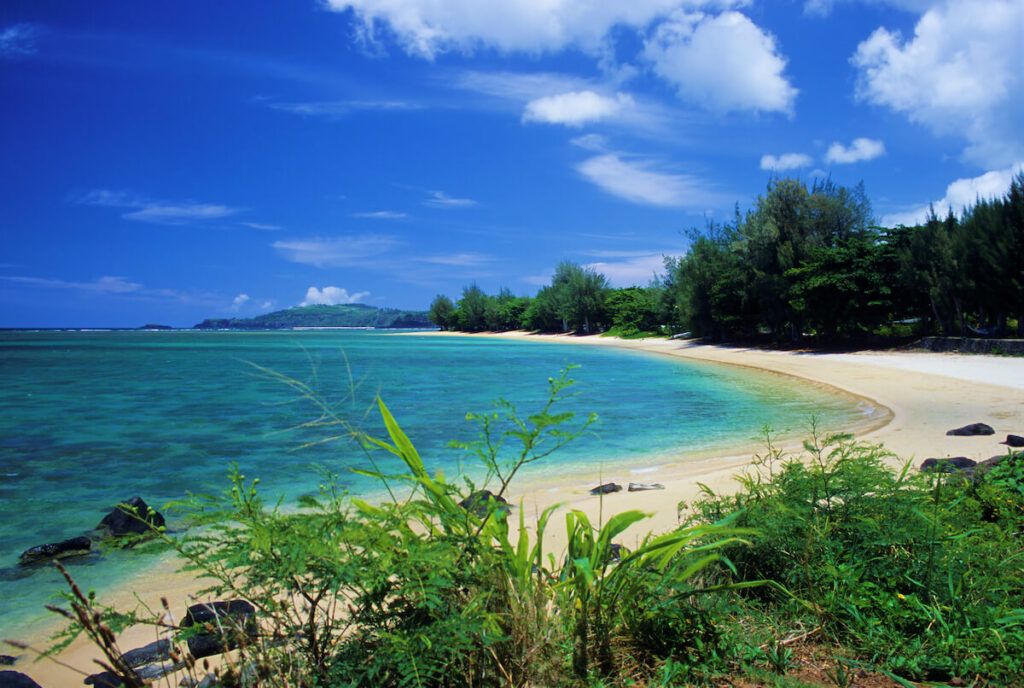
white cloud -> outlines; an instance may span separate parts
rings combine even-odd
[[[240,225],[253,229],[264,231],[278,231],[282,229],[282,227],[278,225],[266,223],[248,222],[241,222]]]
[[[409,111],[422,109],[423,105],[406,101],[396,100],[348,100],[326,101],[290,102],[281,102],[262,97],[253,100],[270,109],[303,116],[320,117],[331,119],[341,118],[354,112],[365,111],[374,111],[378,112],[387,111]]]
[[[492,257],[483,254],[467,252],[453,254],[428,256],[417,258],[416,261],[430,264],[446,266],[452,266],[469,267],[482,265],[492,261]]]
[[[926,221],[931,208],[941,218],[951,211],[958,213],[979,199],[989,199],[1004,196],[1008,191],[1015,175],[1024,171],[1024,163],[1017,163],[1007,168],[990,171],[976,177],[958,179],[948,185],[944,197],[927,205],[919,206],[907,211],[891,213],[880,218],[882,225],[891,227],[901,225],[912,226]]]
[[[848,164],[872,160],[885,154],[885,147],[882,141],[862,137],[854,139],[849,147],[837,142],[833,142],[826,151],[825,162],[833,164]]]
[[[800,153],[785,153],[777,156],[769,154],[762,155],[760,162],[760,169],[768,171],[784,171],[808,167],[813,163],[813,159],[808,155]]]
[[[90,282],[80,282],[55,279],[15,276],[5,276],[1,279],[13,282],[28,285],[51,288],[69,289],[80,291],[110,294],[124,294],[141,292],[144,288],[142,284],[131,282],[122,277],[114,276],[104,276]]]
[[[275,242],[271,245],[289,261],[319,267],[363,267],[371,260],[397,247],[400,243],[392,236],[372,235],[354,235],[330,237],[315,237],[291,240],[281,240]]]
[[[522,121],[565,125],[575,127],[579,127],[587,123],[600,121],[617,116],[621,111],[635,106],[635,101],[629,94],[619,93],[614,97],[603,96],[592,90],[570,92],[538,98],[527,103],[522,116]]]
[[[267,300],[262,303],[259,310],[265,311],[269,311],[275,307],[275,302],[271,300]]]
[[[677,13],[672,19],[658,26],[653,35],[645,44],[644,55],[652,63],[654,72],[675,86],[682,99],[710,110],[723,112],[745,110],[791,112],[797,89],[790,85],[783,73],[787,62],[777,51],[775,39],[742,14],[730,10],[714,17],[698,13]]]
[[[352,213],[350,217],[364,219],[397,220],[404,219],[409,216],[403,212],[384,210],[382,211],[373,211]]]
[[[301,306],[318,305],[330,305],[349,304],[356,303],[370,295],[370,292],[366,291],[349,294],[346,289],[333,286],[326,286],[322,290],[312,286],[309,287],[303,300],[299,305]]]
[[[668,207],[702,207],[718,202],[718,195],[707,189],[697,177],[655,170],[649,162],[624,160],[618,153],[607,153],[592,157],[577,165],[577,170],[587,179],[609,193],[634,203]]]
[[[571,139],[569,143],[583,149],[594,152],[605,152],[608,147],[608,142],[607,138],[598,134],[585,134]]]
[[[430,59],[445,51],[468,52],[481,47],[490,47],[505,52],[520,51],[534,53],[559,50],[572,46],[591,52],[599,51],[612,28],[620,25],[639,30],[678,8],[706,5],[727,6],[741,3],[728,0],[636,0],[621,2],[602,0],[326,0],[329,8],[339,11],[352,11],[359,24],[362,39],[375,42],[383,35],[393,35],[406,52]]]
[[[237,311],[248,302],[250,301],[250,296],[244,293],[241,293],[234,298],[231,306],[231,310]]]
[[[859,70],[857,96],[863,100],[904,114],[913,122],[926,126],[936,134],[962,137],[967,140],[966,158],[987,168],[1002,167],[1024,157],[1024,140],[1021,124],[1024,119],[1024,82],[1021,75],[1024,62],[1024,43],[1021,39],[1024,22],[1024,4],[1019,0],[948,0],[936,4],[921,16],[910,39],[905,39],[899,32],[880,27],[859,45],[850,62]]]
[[[647,253],[640,255],[631,256],[621,260],[592,262],[585,266],[605,275],[613,287],[646,286],[659,274],[664,273],[664,255],[660,253]]]
[[[450,197],[442,191],[436,190],[429,192],[429,198],[422,203],[426,206],[436,208],[460,208],[471,207],[478,204],[475,200],[467,198],[460,198]]]
[[[169,225],[181,225],[227,217],[239,213],[241,209],[218,204],[200,203],[191,201],[177,202],[155,201],[123,191],[114,191],[106,189],[96,189],[79,198],[78,202],[87,205],[125,209],[130,210],[120,217],[127,220]]]
[[[35,25],[27,23],[17,23],[0,30],[0,58],[20,58],[32,55],[37,52],[36,41],[40,32]]]

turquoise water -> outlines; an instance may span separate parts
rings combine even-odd
[[[317,416],[310,404],[297,402],[294,390],[257,372],[247,361],[307,382],[336,403],[339,414],[371,430],[381,430],[376,414],[367,411],[379,391],[431,467],[454,474],[466,457],[446,445],[453,439],[471,440],[474,429],[463,420],[466,410],[486,410],[499,395],[530,411],[546,397],[548,377],[570,364],[579,364],[573,410],[600,415],[594,429],[537,470],[555,470],[608,459],[638,462],[667,450],[702,451],[748,441],[767,423],[781,431],[804,427],[813,413],[833,428],[860,418],[860,408],[809,385],[761,373],[608,348],[477,338],[449,338],[360,331],[244,332],[120,332],[2,332],[0,341],[0,638],[15,633],[59,585],[56,574],[44,569],[19,579],[12,568],[20,552],[29,546],[74,536],[92,527],[112,505],[137,493],[156,506],[189,492],[219,491],[231,462],[237,462],[247,476],[260,476],[265,492],[291,498],[315,489],[318,475],[307,467],[317,463],[342,474],[350,491],[366,491],[373,486],[345,469],[367,466],[364,454],[346,442],[299,449],[322,435],[288,429]],[[106,584],[145,565],[136,554],[115,553],[96,563],[71,567],[85,586]]]

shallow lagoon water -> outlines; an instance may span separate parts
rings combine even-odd
[[[72,537],[93,527],[111,506],[138,493],[155,506],[190,492],[220,492],[232,461],[248,476],[260,476],[264,492],[291,499],[317,488],[316,464],[340,475],[348,490],[365,493],[376,486],[347,469],[368,466],[364,453],[347,441],[300,448],[325,434],[290,429],[317,416],[314,406],[297,399],[295,391],[257,369],[256,365],[307,383],[333,404],[339,416],[370,431],[384,432],[371,403],[380,392],[433,471],[439,468],[451,476],[474,461],[447,443],[474,438],[474,428],[463,419],[466,412],[488,410],[499,395],[528,413],[545,400],[548,378],[572,364],[576,395],[566,405],[582,415],[594,411],[600,419],[590,432],[535,469],[563,474],[608,462],[630,462],[641,472],[653,455],[702,453],[750,442],[766,423],[782,434],[806,427],[812,415],[833,429],[862,420],[863,410],[850,399],[833,395],[811,384],[755,371],[673,359],[618,349],[496,339],[417,336],[382,332],[333,330],[269,332],[127,331],[99,332],[0,332],[0,636],[7,637],[40,616],[41,605],[61,586],[55,573],[46,569],[19,578],[12,569],[21,550],[36,544]],[[71,570],[84,586],[104,586],[145,566],[146,557],[117,553]]]

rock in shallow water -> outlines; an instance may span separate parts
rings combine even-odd
[[[87,555],[91,550],[91,540],[87,537],[81,536],[58,542],[39,545],[25,550],[19,557],[19,566],[47,563],[56,559],[62,559]]]
[[[150,532],[152,526],[158,528],[165,525],[165,519],[160,513],[154,510],[138,495],[118,505],[102,519],[95,529],[105,537],[118,537],[128,535],[141,535]],[[121,507],[128,507],[128,512]]]

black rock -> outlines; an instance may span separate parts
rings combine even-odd
[[[0,654],[0,666],[11,666],[15,665],[19,658],[14,656],[8,655]]]
[[[1008,434],[1005,441],[1000,443],[1010,447],[1019,448],[1024,447],[1024,436],[1021,436],[1012,434]]]
[[[19,566],[26,566],[49,562],[56,559],[62,559],[87,555],[91,550],[91,540],[87,537],[81,536],[59,542],[40,545],[25,550],[19,557]]]
[[[139,535],[149,533],[152,527],[160,527],[165,525],[165,518],[158,512],[152,510],[141,497],[135,496],[117,506],[100,521],[96,528],[105,537],[116,537],[135,534]],[[122,504],[127,507],[129,511],[123,509]]]
[[[619,562],[621,559],[624,552],[623,544],[615,543],[609,544],[608,558],[609,562]]]
[[[122,688],[124,682],[114,673],[110,671],[105,671],[100,673],[90,675],[85,678],[83,682],[87,685],[93,686],[97,688]]]
[[[487,490],[480,490],[474,492],[464,499],[459,502],[459,506],[481,518],[485,517],[490,509],[494,509],[497,513],[509,513],[510,507],[506,499]]]
[[[255,608],[249,602],[242,600],[229,600],[193,605],[189,607],[181,624],[182,627],[203,626],[204,631],[187,639],[189,652],[197,659],[222,653],[239,646],[244,639],[254,637],[257,631],[255,616]]]
[[[161,639],[142,647],[130,650],[122,654],[122,658],[129,667],[137,667],[154,662],[164,661],[170,658],[170,653],[172,649],[172,645],[170,641],[166,639]]]
[[[7,671],[0,671],[0,688],[41,688],[41,686],[28,676],[19,672],[5,670]]]
[[[992,427],[984,423],[974,423],[962,427],[947,431],[946,436],[981,436],[994,435],[995,431]]]
[[[920,465],[920,471],[925,472],[932,472],[951,473],[968,470],[972,470],[978,465],[977,462],[966,457],[954,457],[950,458],[928,458]]]
[[[591,495],[600,495],[618,492],[622,490],[622,486],[615,483],[605,483],[589,490]]]

